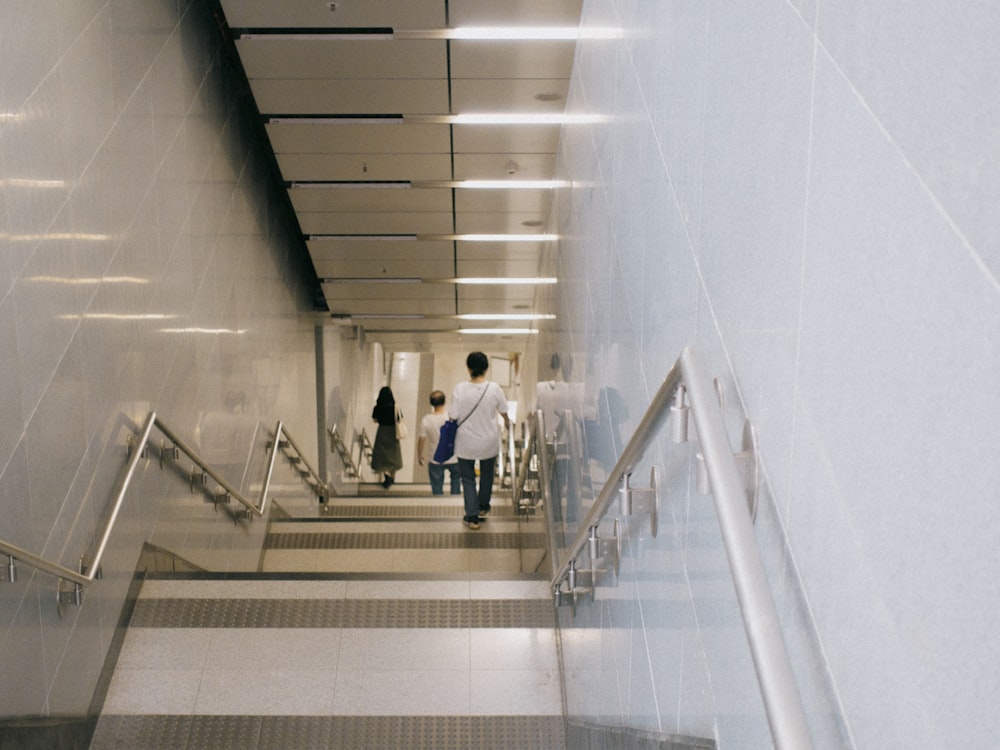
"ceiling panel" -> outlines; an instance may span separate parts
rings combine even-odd
[[[367,213],[353,212],[310,212],[298,214],[301,228],[306,234],[345,234],[349,235],[366,234],[448,234],[452,232],[454,219],[451,212],[440,213],[428,212],[413,213],[393,212]]]
[[[518,258],[538,258],[542,256],[543,246],[542,242],[483,242],[457,241],[456,246],[456,257],[460,259],[495,258],[513,257]]]
[[[450,46],[451,77],[456,79],[499,78],[519,79],[568,79],[572,68],[575,45],[574,41],[551,41],[543,45],[533,41],[518,40],[514,41],[454,40]]]
[[[547,213],[551,204],[552,192],[548,190],[535,189],[502,190],[496,189],[469,189],[456,191],[455,200],[455,209],[459,212],[472,212],[495,211],[503,212],[526,211],[542,211]]]
[[[327,301],[331,314],[348,315],[354,314],[377,315],[405,315],[417,313],[429,316],[446,316],[455,314],[455,303],[453,299],[401,298],[375,299],[377,298],[343,299],[332,297],[328,294]]]
[[[538,275],[539,267],[539,262],[537,258],[523,259],[519,260],[508,258],[494,260],[490,259],[458,260],[456,268],[459,277],[482,277],[486,278],[499,277],[532,278]]]
[[[451,149],[451,133],[448,124],[411,124],[396,119],[389,124],[358,124],[312,123],[302,122],[270,123],[265,126],[273,148],[278,153],[399,153],[403,154],[434,153],[448,154]],[[554,128],[553,142],[558,140],[558,128]],[[472,146],[487,142],[472,140]],[[531,143],[530,139],[524,138],[522,142]],[[536,150],[525,147],[524,151]]]
[[[523,153],[556,153],[559,144],[560,128],[556,125],[521,125],[507,126],[485,125],[455,125],[454,130],[454,149],[456,153],[475,153],[479,152],[494,153],[516,152]]]
[[[576,26],[579,22],[583,0],[505,0],[501,2],[494,0],[449,0],[449,16],[452,26],[484,26],[499,25],[522,26]]]
[[[376,259],[314,260],[315,272],[322,278],[377,278],[383,276],[389,278],[452,278],[455,274],[455,262],[451,257],[437,260],[426,258],[391,259],[383,257]]]
[[[220,0],[230,28],[319,28],[323,27],[350,28],[392,27],[401,28],[439,28],[445,25],[445,0],[380,0],[376,2],[352,0],[336,3],[336,11],[331,11],[328,3],[315,0]]]
[[[545,243],[536,240],[479,242],[452,239],[453,234],[529,235],[545,233],[554,192],[540,189],[469,189],[455,183],[464,180],[552,180],[560,135],[559,125],[450,123],[453,115],[492,113],[559,114],[565,106],[574,53],[572,41],[446,39],[448,27],[578,25],[582,0],[220,0],[256,103],[308,252],[319,278],[346,281],[321,284],[331,324],[364,330],[391,349],[429,351],[433,345],[486,346],[492,340],[512,351],[523,344],[523,336],[457,337],[455,313],[525,313],[553,295],[529,284],[463,285],[429,280],[477,276],[501,279],[538,276]],[[389,280],[426,279],[425,283],[393,283]],[[219,162],[224,180],[236,179]]]
[[[391,303],[408,300],[445,300],[453,302],[455,298],[454,284],[440,283],[353,283],[349,281],[342,283],[323,283],[323,287],[328,299],[336,301],[341,300],[358,300],[367,304],[382,303]]]
[[[454,159],[455,180],[479,179],[503,179],[534,180],[551,179],[555,168],[555,154],[518,154],[493,153],[476,155],[462,154],[455,154]]]
[[[565,105],[569,79],[552,78],[546,79],[539,78],[523,79],[505,78],[481,79],[455,79],[451,83],[452,105],[455,112],[466,113],[530,113],[549,114],[561,112]],[[557,97],[550,100],[537,97]]]
[[[443,40],[391,39],[366,40],[361,38],[336,40],[255,37],[236,40],[236,46],[249,79],[377,79],[385,77],[398,79],[431,78],[447,79],[448,74],[448,44]],[[560,69],[554,62],[548,64],[554,69]]]
[[[324,211],[347,212],[386,212],[390,211],[407,212],[425,211],[450,212],[452,208],[452,191],[447,189],[373,188],[339,188],[327,186],[323,187],[294,188],[289,190],[289,195],[296,210],[301,212]],[[500,201],[485,204],[497,211],[502,205]],[[482,203],[474,203],[475,210],[487,210]]]
[[[260,111],[265,114],[344,114],[350,115],[379,114],[436,114],[449,112],[448,80],[362,79],[269,79],[251,79],[250,84]]]
[[[359,154],[355,155],[335,154],[277,154],[277,160],[284,179],[290,181],[367,181],[450,180],[452,176],[451,157],[447,154],[432,155],[420,154]]]
[[[503,233],[510,234],[539,232],[543,228],[548,216],[547,212],[537,212],[460,212],[455,214],[456,232],[466,234],[496,234]]]
[[[412,260],[424,258],[435,261],[454,259],[454,243],[445,241],[350,239],[324,239],[307,241],[310,254],[316,262],[357,260],[368,261],[377,259],[394,260]]]

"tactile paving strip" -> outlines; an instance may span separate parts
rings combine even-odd
[[[268,534],[265,541],[265,549],[508,549],[543,548],[546,544],[545,535],[540,533],[473,533],[465,531],[460,533],[390,532],[386,533],[366,532],[307,532],[273,533]]]
[[[220,716],[195,715],[191,716],[104,716],[100,720],[89,750],[115,750],[122,748],[152,750],[397,750],[566,750],[564,722],[560,716]]]
[[[323,518],[297,518],[291,516],[272,520],[279,523],[283,522],[322,521],[334,518],[445,518],[460,519],[464,512],[461,505],[449,506],[417,506],[397,504],[393,505],[343,505],[329,504],[323,508]],[[511,506],[493,506],[490,517],[502,517],[514,519],[516,515]]]
[[[335,600],[299,599],[139,599],[130,622],[130,627],[190,628],[555,628],[555,612],[552,602],[546,599],[435,600],[378,599]]]

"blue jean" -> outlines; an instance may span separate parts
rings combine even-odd
[[[445,464],[428,463],[428,472],[431,489],[433,495],[443,495],[443,486],[446,469],[450,476],[450,494],[456,495],[461,493],[461,480],[457,463]]]
[[[478,491],[476,486],[475,465],[477,460],[458,458],[458,465],[461,478],[464,498],[465,520],[471,520],[478,519],[480,510],[488,510],[490,506],[497,456],[479,460],[480,472]]]

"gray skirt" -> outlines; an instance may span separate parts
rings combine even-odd
[[[379,425],[377,431],[374,444],[371,465],[373,470],[377,472],[394,473],[403,467],[402,455],[399,441],[396,438],[394,425]]]

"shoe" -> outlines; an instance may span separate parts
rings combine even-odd
[[[387,477],[386,477],[381,484],[382,485],[384,489],[388,489],[392,483],[391,478]]]
[[[475,521],[467,519],[463,519],[463,524],[470,529],[474,530],[478,530],[480,527],[478,520]]]
[[[491,511],[491,508],[487,507],[487,508],[478,510],[478,514],[481,519],[489,515]]]

